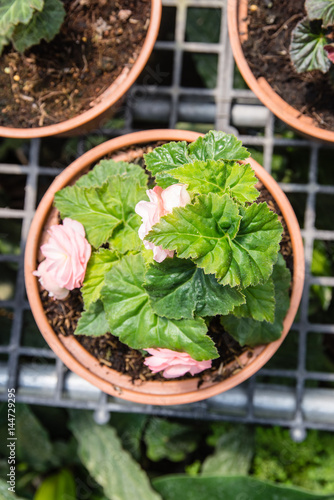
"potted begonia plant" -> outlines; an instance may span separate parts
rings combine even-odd
[[[144,67],[152,51],[159,30],[161,14],[161,0],[109,2],[102,0],[34,0],[27,2],[23,0],[7,0],[0,5],[0,136],[18,138],[30,138],[64,134],[77,134],[102,126],[115,110],[121,98],[134,82]]]
[[[25,260],[25,274],[28,297],[38,326],[51,347],[71,369],[108,393],[134,401],[159,404],[185,403],[206,398],[235,386],[257,371],[275,352],[290,328],[301,297],[304,273],[303,246],[296,217],[286,197],[272,177],[252,159],[236,137],[222,132],[210,132],[203,137],[187,131],[157,130],[136,133],[114,139],[93,149],[74,162],[52,184],[39,205],[28,236]],[[125,373],[120,373],[111,366],[103,365],[78,342],[76,336],[99,339],[111,335],[138,353],[145,367],[162,375],[156,380],[143,381],[141,377],[134,381]],[[73,336],[62,330],[57,335],[50,324],[40,297],[41,293],[48,296],[47,310],[59,302],[62,308],[74,293],[83,298],[83,308]],[[259,202],[258,180],[272,197],[286,227],[285,234],[291,241],[293,256],[292,277],[279,250],[283,229],[277,214],[264,202]],[[224,330],[240,344],[248,346],[231,363],[218,363],[217,371],[210,366],[220,357],[216,344]],[[145,170],[137,164],[120,161],[126,154],[135,159],[136,153],[118,151],[146,144],[180,139],[159,146],[145,154]],[[197,376],[183,379],[186,373]],[[216,336],[210,326],[213,321]],[[60,315],[55,314],[56,325]]]
[[[228,0],[228,23],[230,40],[235,61],[245,81],[263,103],[279,118],[290,126],[304,135],[330,142],[334,141],[333,74],[333,42],[334,2],[330,0],[322,2],[317,0],[298,0],[294,2],[269,2],[241,0]]]

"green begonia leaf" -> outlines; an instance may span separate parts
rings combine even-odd
[[[180,182],[188,185],[188,191],[201,194],[208,194],[211,192],[222,194],[228,193],[240,203],[251,202],[255,201],[259,195],[258,190],[254,187],[257,181],[253,170],[250,165],[242,165],[236,162],[228,161],[219,161],[209,160],[207,161],[197,161],[172,170],[168,173]]]
[[[183,141],[184,142],[171,142],[159,147],[155,148],[152,152],[144,154],[145,163],[147,168],[156,178],[158,185],[165,188],[177,182],[177,181],[168,175],[168,170],[181,166],[191,161],[187,151],[187,143]]]
[[[195,142],[188,145],[186,142],[171,142],[155,149],[151,152],[144,155],[147,168],[155,176],[158,185],[165,188],[176,182],[169,174],[168,171],[193,162],[197,160],[203,161],[212,160],[218,161],[221,160],[243,160],[249,157],[249,153],[242,145],[241,141],[231,134],[226,134],[223,132],[211,131],[203,137],[199,137]]]
[[[17,51],[22,52],[28,48],[39,43],[43,39],[49,42],[54,38],[59,31],[66,14],[63,4],[60,0],[45,0],[45,4],[43,10],[40,12],[35,11],[31,19],[28,24],[22,24],[17,25],[12,36],[12,41],[14,46]]]
[[[255,204],[245,207],[236,204],[226,195],[221,197],[213,193],[208,195],[200,195],[194,204],[189,204],[182,208],[175,208],[172,213],[161,218],[159,223],[154,226],[145,238],[156,245],[160,245],[165,249],[176,250],[179,258],[192,258],[198,267],[203,268],[206,274],[214,274],[219,282],[224,285],[247,287],[267,280],[272,271],[272,267],[276,260],[282,231],[282,226],[278,220],[277,215],[271,211],[265,203]]]
[[[238,161],[247,159],[250,155],[246,148],[242,146],[242,142],[236,138],[233,134],[229,134],[219,131],[211,131],[203,137],[199,137],[194,143],[189,144],[188,149],[193,161],[196,160],[206,161],[211,159],[216,161],[223,160],[233,160]]]
[[[215,450],[213,454],[208,456],[203,462],[201,476],[219,476],[248,475],[254,455],[254,434],[252,430],[249,426],[235,423],[229,424],[225,424],[225,428],[221,432],[215,446]],[[217,426],[222,425],[222,422],[212,424]]]
[[[7,34],[12,27],[20,23],[27,24],[31,19],[33,15],[34,11],[42,11],[44,4],[44,0],[2,0],[0,6],[0,36],[8,36]]]
[[[85,307],[87,310],[91,303],[96,302],[100,296],[101,290],[104,284],[104,279],[105,275],[119,259],[116,253],[107,249],[102,248],[97,252],[93,252],[88,262],[85,276],[82,288],[81,290],[84,301]]]
[[[103,304],[99,299],[97,302],[91,303],[86,311],[83,311],[81,316],[78,322],[77,327],[75,331],[75,335],[96,336],[101,336],[105,334],[110,331],[110,328],[105,315]]]
[[[87,238],[90,243],[93,247],[98,248],[110,238],[115,228],[122,223],[126,225],[131,218],[135,216],[134,210],[136,205],[145,196],[145,187],[141,186],[137,180],[126,176],[119,175],[115,175],[110,177],[101,187],[81,188],[77,186],[66,187],[55,194],[55,203],[62,217],[70,217],[82,223],[85,229]]]
[[[152,483],[154,487],[162,496],[164,500],[208,500],[281,500],[333,500],[333,494],[325,495],[308,491],[290,486],[282,485],[258,480],[251,477],[241,476],[223,477],[219,476],[203,477],[204,476],[191,477],[180,474],[174,474],[153,479]]]
[[[188,318],[192,318],[195,314],[202,317],[209,316],[214,316],[218,314],[227,314],[232,311],[235,306],[244,303],[245,299],[241,292],[234,288],[226,286],[219,285],[214,276],[204,274],[203,270],[196,267],[192,261],[174,257],[173,259],[167,259],[160,264],[154,263],[149,266],[145,276],[145,281],[144,286],[150,297],[151,306],[155,313],[161,316],[175,319]]]
[[[128,452],[122,448],[120,440],[117,435],[115,429],[108,425],[99,425],[94,422],[92,415],[81,410],[77,412],[72,412],[70,427],[78,442],[78,454],[90,475],[96,482],[102,486],[106,497],[110,500],[128,500],[132,499],[141,500],[162,500],[159,494],[153,490],[146,474]]]
[[[14,25],[10,26],[9,26],[5,34],[0,32],[0,55],[1,55],[4,48],[10,41],[11,36],[14,31],[15,26]],[[1,6],[0,8],[1,10]]]
[[[334,0],[305,0],[305,6],[309,19],[312,20],[321,19],[323,27],[326,27],[334,24]]]
[[[147,183],[148,177],[143,168],[138,165],[121,161],[107,160],[104,159],[99,162],[92,170],[85,175],[81,176],[76,182],[76,186],[81,187],[99,187],[111,176],[116,175],[129,176],[132,178],[136,178],[141,186],[146,187]]]
[[[328,44],[320,22],[315,24],[314,22],[311,23],[308,18],[305,18],[297,24],[292,33],[290,51],[290,57],[295,68],[298,73],[315,70],[319,70],[325,74],[330,69],[331,63],[323,47]]]
[[[149,302],[149,297],[143,286],[145,274],[145,265],[141,254],[124,256],[106,275],[106,284],[102,290],[102,299],[109,324],[113,334],[119,337],[122,342],[135,349],[156,348],[166,348],[177,351],[186,352],[196,360],[205,360],[214,358],[218,356],[213,342],[206,334],[207,329],[203,318],[193,319],[172,320],[160,317],[153,312]]]
[[[238,307],[233,310],[233,315],[237,317],[249,317],[259,321],[266,321],[272,323],[274,322],[275,314],[275,294],[273,281],[271,277],[270,277],[267,282],[246,288],[241,290],[246,299],[246,303]]]
[[[120,254],[124,254],[130,251],[136,252],[140,250],[143,245],[141,240],[138,235],[138,230],[141,224],[141,220],[140,216],[134,213],[129,216],[126,222],[122,222],[113,232],[112,237],[108,240],[109,246],[112,250],[114,250]]]
[[[289,290],[291,279],[290,271],[286,268],[285,261],[280,253],[277,263],[274,267],[272,277],[275,289],[275,300],[276,304],[275,313],[275,319],[273,324],[263,321],[259,321],[249,318],[237,318],[231,315],[221,317],[221,323],[231,336],[235,338],[242,346],[246,344],[252,346],[270,342],[280,338],[283,328],[283,321],[289,306]]]

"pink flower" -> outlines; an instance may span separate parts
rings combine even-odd
[[[138,234],[143,241],[145,248],[153,250],[153,257],[157,262],[161,262],[167,257],[173,257],[175,251],[165,250],[160,246],[156,246],[144,239],[151,229],[154,224],[158,223],[161,217],[172,212],[173,208],[178,207],[183,207],[191,201],[189,194],[186,189],[188,185],[180,184],[174,184],[163,190],[160,186],[155,186],[154,189],[148,190],[146,192],[150,200],[149,202],[145,201],[141,201],[137,204],[135,209],[136,213],[142,217],[143,224],[139,227]]]
[[[65,288],[61,288],[53,278],[47,270],[47,261],[45,258],[39,265],[37,270],[32,273],[37,277],[38,277],[41,284],[49,293],[49,296],[61,300],[65,299],[68,295],[70,291]]]
[[[329,59],[333,64],[334,62],[334,44],[328,44],[324,46],[324,49]]]
[[[167,349],[144,349],[152,356],[145,358],[144,364],[149,367],[154,374],[163,370],[163,376],[166,378],[174,378],[183,376],[184,374],[188,372],[192,375],[196,374],[211,367],[213,360],[197,361],[191,358],[189,354],[182,352],[178,352]]]
[[[41,246],[41,252],[46,258],[39,266],[37,270],[33,273],[40,278],[40,282],[45,289],[49,291],[49,295],[59,299],[66,297],[65,290],[72,290],[81,286],[83,282],[86,270],[87,264],[91,254],[91,247],[85,237],[84,227],[77,221],[65,218],[62,225],[52,225],[48,231],[50,237],[47,243]]]

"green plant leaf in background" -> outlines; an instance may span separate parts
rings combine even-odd
[[[141,444],[143,433],[149,417],[143,414],[125,413],[122,414],[118,413],[111,413],[109,423],[114,427],[117,432],[118,436],[121,440],[123,448],[131,454],[134,459],[138,461],[141,457]]]
[[[0,220],[0,254],[9,254],[20,255],[20,240],[22,228],[21,225],[21,221],[13,220],[12,219],[11,224],[6,223],[5,219]]]
[[[76,182],[76,186],[81,187],[100,187],[110,176],[117,175],[125,176],[137,179],[139,183],[142,187],[146,187],[148,178],[143,168],[138,165],[120,161],[116,161],[109,159],[108,160],[104,159],[99,162],[92,170],[85,175],[82,175]]]
[[[227,424],[218,423],[212,425],[221,430],[220,435],[216,442],[214,454],[210,455],[204,460],[201,474],[207,476],[219,476],[246,475],[249,473],[254,452],[254,434],[251,429],[247,426],[239,424]]]
[[[218,356],[214,343],[206,334],[207,330],[204,320],[200,318],[194,319],[171,320],[157,316],[153,311],[149,302],[149,297],[143,286],[145,271],[144,261],[142,255],[129,255],[122,258],[106,275],[106,284],[102,291],[102,299],[109,324],[114,336],[118,336],[120,340],[135,349],[156,348],[166,348],[187,353],[195,359],[200,360],[212,359]]]
[[[307,12],[308,18],[311,20],[321,19],[323,27],[326,27],[334,24],[334,0],[305,0],[305,8]]]
[[[110,328],[105,315],[103,304],[100,299],[97,302],[91,303],[86,311],[83,311],[81,316],[78,322],[77,327],[75,331],[75,335],[100,336],[105,334],[110,331]]]
[[[158,185],[164,188],[164,189],[178,181],[169,176],[168,171],[183,165],[187,163],[191,160],[188,154],[188,145],[184,140],[182,142],[170,142],[156,148],[151,152],[144,154],[145,163],[147,168],[156,178]]]
[[[28,405],[22,404],[18,404],[16,407],[16,435],[17,439],[16,444],[16,453],[19,460],[28,463],[34,470],[43,472],[48,469],[55,460],[53,447],[47,432],[30,409]]]
[[[275,295],[274,284],[271,276],[265,283],[252,286],[242,290],[246,300],[246,302],[233,310],[233,315],[237,317],[248,317],[258,321],[265,321],[273,323],[275,318]]]
[[[134,211],[137,203],[142,200],[145,194],[145,187],[141,186],[137,179],[126,176],[119,175],[115,175],[110,177],[101,187],[91,188],[82,188],[75,186],[65,188],[55,194],[55,204],[61,214],[62,218],[71,217],[82,223],[85,229],[87,238],[93,247],[97,248],[107,241],[111,236],[114,229],[122,223],[126,225],[130,219],[136,215]]]
[[[146,273],[144,287],[149,295],[152,308],[156,314],[169,318],[177,319],[186,318],[192,318],[195,314],[202,317],[209,316],[214,316],[218,314],[227,314],[233,310],[235,306],[243,304],[245,300],[243,295],[239,290],[226,286],[219,285],[214,275],[208,275],[204,274],[203,270],[196,267],[192,261],[175,257],[172,259],[166,259],[161,264],[154,263],[149,266]]]
[[[125,450],[123,449],[114,429],[107,425],[100,426],[95,423],[91,415],[83,411],[71,412],[72,417],[70,423],[70,427],[76,438],[79,444],[78,453],[83,463],[93,478],[103,487],[105,495],[111,500],[127,500],[131,499],[142,500],[161,500],[160,495],[151,488],[147,475]]]
[[[159,223],[155,224],[145,238],[156,245],[160,245],[165,249],[176,250],[180,258],[192,258],[198,267],[203,268],[206,274],[214,274],[220,284],[234,286],[240,285],[245,288],[267,280],[272,271],[272,267],[277,258],[282,231],[282,226],[276,214],[271,211],[265,203],[254,204],[245,208],[234,203],[227,194],[222,197],[214,193],[207,195],[200,195],[193,204],[189,204],[182,208],[175,208],[172,213],[161,218]]]
[[[315,70],[319,70],[323,73],[325,73],[329,70],[331,63],[323,47],[328,43],[326,39],[325,34],[321,26],[321,22],[310,22],[306,16],[303,20],[298,23],[292,32],[290,51],[290,57],[295,68],[298,73]]]
[[[62,470],[44,479],[34,496],[33,500],[77,500],[76,491],[76,485],[75,480],[73,474],[70,470],[66,469],[62,469]]]
[[[334,500],[334,495],[327,495],[317,494],[296,488],[272,484],[248,477],[241,476],[227,477],[191,477],[178,474],[157,478],[152,481],[154,488],[160,493],[164,500],[173,500],[177,499],[188,500],[235,500],[244,498],[249,500]]]
[[[104,284],[104,279],[105,275],[119,259],[116,253],[108,249],[101,248],[98,252],[93,252],[88,263],[82,289],[81,290],[86,310],[90,305],[90,304],[98,300],[102,288]]]
[[[191,53],[191,56],[194,62],[196,70],[202,82],[204,87],[210,89],[214,89],[217,84],[217,73],[218,59],[217,54],[213,53]]]
[[[0,480],[0,496],[1,500],[26,500],[16,495],[10,491],[8,490],[9,486],[5,480],[1,479]]]
[[[187,10],[186,35],[187,41],[205,43],[219,43],[221,26],[221,9],[189,7]],[[214,88],[217,81],[217,59],[216,54],[200,53],[191,52],[190,54],[194,62],[197,72],[201,78],[206,88]]]
[[[259,479],[279,482],[290,485],[292,484],[322,493],[331,493],[334,500],[334,478],[333,474],[334,462],[334,435],[330,432],[321,432],[309,428],[304,442],[297,443],[292,440],[288,429],[277,427],[256,427],[255,438],[255,453],[252,467],[254,476]]]
[[[284,258],[279,253],[277,262],[274,267],[272,277],[274,283],[276,308],[275,309],[275,319],[273,324],[263,321],[259,321],[249,318],[238,318],[230,315],[221,317],[221,323],[229,334],[239,342],[242,346],[246,344],[252,346],[263,343],[267,343],[280,338],[283,327],[283,321],[290,304],[289,295],[289,291],[291,275],[285,264]]]
[[[49,42],[54,38],[59,31],[66,14],[63,4],[60,0],[44,0],[45,3],[42,11],[40,12],[35,11],[31,19],[28,24],[19,24],[16,26],[12,35],[12,41],[15,48],[18,52],[23,52],[28,48],[39,43],[43,39]]]
[[[331,256],[328,252],[326,242],[319,240],[315,240],[314,243],[312,260],[311,271],[314,276],[331,276],[332,272],[332,260]],[[320,303],[323,310],[326,311],[329,307],[332,300],[333,291],[332,287],[328,286],[312,285],[311,292],[315,295]],[[309,302],[309,315],[312,315],[315,310],[317,310],[317,301],[311,300]]]
[[[174,462],[178,462],[184,460],[188,454],[195,450],[201,437],[199,433],[194,431],[190,426],[180,424],[176,422],[171,422],[165,419],[155,417],[150,420],[146,430],[144,439],[147,447],[146,452],[149,459],[156,462],[163,459],[167,459]]]
[[[188,185],[188,191],[200,194],[208,194],[212,192],[218,193],[222,195],[226,193],[233,197],[237,201],[243,204],[247,202],[253,202],[258,198],[259,194],[258,190],[254,187],[257,181],[253,169],[248,165],[242,165],[236,162],[230,161],[222,161],[208,160],[206,161],[196,161],[193,163],[184,165],[170,171],[169,174],[180,182]]]
[[[185,470],[186,474],[192,477],[194,477],[198,475],[200,471],[202,465],[200,460],[197,459],[192,463],[188,465],[185,466]]]

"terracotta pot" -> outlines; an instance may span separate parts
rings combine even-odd
[[[311,118],[302,114],[282,99],[273,89],[264,77],[256,78],[252,72],[244,55],[242,47],[242,43],[247,40],[248,32],[248,24],[247,20],[248,10],[248,0],[228,0],[227,10],[229,37],[235,61],[246,83],[264,105],[268,108],[281,120],[300,133],[306,136],[318,139],[322,141],[334,142],[334,131],[325,130],[317,126]]]
[[[114,112],[110,108],[116,104],[135,81],[143,69],[150,56],[159,31],[161,16],[161,0],[151,0],[151,8],[150,23],[144,43],[140,52],[136,60],[131,69],[125,67],[120,74],[108,88],[95,100],[96,104],[88,110],[70,119],[54,124],[42,127],[24,128],[0,127],[0,137],[23,138],[33,138],[60,135],[72,135],[86,132],[93,129],[99,128]]]
[[[201,400],[225,391],[241,383],[260,369],[276,351],[289,331],[298,308],[302,293],[304,277],[304,260],[302,238],[296,217],[286,196],[273,178],[254,159],[247,160],[255,171],[257,176],[274,197],[286,221],[291,238],[293,250],[294,268],[291,303],[284,322],[284,331],[280,339],[267,345],[255,347],[253,356],[249,358],[249,352],[242,353],[238,362],[232,362],[224,368],[231,376],[220,382],[205,381],[198,389],[199,377],[186,380],[138,382],[133,384],[129,377],[105,366],[101,366],[98,361],[81,346],[74,336],[66,337],[56,335],[46,318],[40,298],[38,280],[32,273],[37,267],[40,243],[43,232],[50,224],[50,219],[55,217],[56,211],[52,206],[55,193],[75,180],[106,155],[128,146],[136,146],[158,141],[184,140],[190,142],[195,141],[200,134],[193,132],[177,130],[154,130],[129,134],[106,142],[92,149],[76,160],[57,177],[48,189],[39,206],[32,222],[26,245],[25,262],[25,278],[28,297],[34,317],[40,330],[50,347],[70,369],[105,392],[114,396],[141,403],[161,405],[181,404]]]

